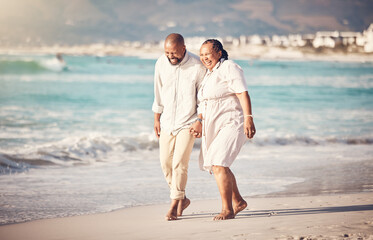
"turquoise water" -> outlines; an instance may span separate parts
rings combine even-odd
[[[34,219],[109,211],[117,208],[168,201],[168,190],[159,168],[157,140],[153,133],[153,115],[151,108],[153,97],[153,75],[155,59],[127,57],[64,56],[66,67],[60,66],[51,55],[0,55],[0,180],[2,187],[0,191],[0,223],[20,222]],[[277,168],[301,169],[331,163],[372,160],[373,128],[373,63],[354,63],[287,61],[237,60],[238,64],[243,68],[252,102],[257,136],[246,144],[236,164],[237,177],[245,196],[277,191],[289,184],[302,181],[289,173],[287,177],[276,175]],[[197,169],[198,141],[191,159],[189,187],[191,196],[198,199],[219,197],[213,179]],[[206,188],[199,189],[202,183]],[[286,155],[286,160],[279,157]]]

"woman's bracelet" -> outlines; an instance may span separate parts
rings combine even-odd
[[[244,117],[249,117],[253,118],[253,115],[249,114],[251,115],[244,115]]]

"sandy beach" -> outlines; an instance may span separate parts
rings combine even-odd
[[[295,197],[245,198],[248,202],[248,208],[237,215],[236,219],[224,221],[213,221],[212,217],[220,210],[220,200],[193,201],[189,208],[185,210],[184,215],[179,220],[168,222],[164,220],[164,215],[168,208],[168,204],[134,207],[108,213],[65,218],[40,220],[19,224],[0,226],[0,238],[4,240],[21,239],[35,240],[54,239],[78,239],[82,240],[105,239],[111,240],[116,239],[373,239],[373,193],[358,193],[356,194],[347,194]]]

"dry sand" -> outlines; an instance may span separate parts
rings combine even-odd
[[[373,239],[373,193],[360,193],[356,194],[345,194],[318,196],[288,197],[246,198],[249,207],[237,215],[236,219],[221,221],[212,221],[213,216],[220,211],[220,200],[192,201],[190,206],[179,220],[168,222],[164,220],[164,216],[168,209],[168,205],[158,205],[135,207],[108,213],[55,219],[47,219],[18,224],[0,226],[0,239],[5,240],[19,239],[28,240],[76,239],[83,240],[106,239],[104,240],[121,239],[346,239]]]

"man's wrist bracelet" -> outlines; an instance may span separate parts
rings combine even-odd
[[[202,123],[202,119],[200,118],[195,119],[200,122],[201,123]]]
[[[244,115],[244,117],[249,117],[253,118],[253,115],[249,114],[251,115]]]

